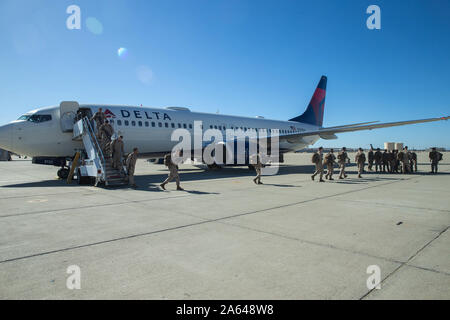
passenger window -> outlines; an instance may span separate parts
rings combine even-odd
[[[117,123],[120,127],[122,125],[122,121],[121,120],[117,120]]]
[[[134,121],[132,121],[131,124],[132,126],[136,126],[136,122]]]
[[[166,121],[165,126],[167,129],[169,126],[169,125]]]
[[[142,127],[142,121],[139,121],[138,123],[139,127]]]
[[[126,127],[127,126],[129,125],[129,121],[127,120],[124,121]]]
[[[182,126],[179,122],[178,124],[178,128],[182,128]]]
[[[215,124],[214,129],[218,129],[218,128]]]
[[[192,129],[192,124],[189,124],[189,128]]]
[[[213,129],[213,127],[214,126],[210,125],[210,129]]]
[[[158,127],[162,127],[162,123],[160,121],[158,124]]]
[[[146,121],[145,124],[146,127],[149,127],[149,122]]]
[[[152,127],[155,127],[155,122],[153,122],[151,123]]]
[[[174,128],[175,128],[175,123],[171,123],[171,127]]]
[[[185,124],[183,124],[183,128],[185,128],[186,130],[187,126],[186,124]]]

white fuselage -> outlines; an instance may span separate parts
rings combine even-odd
[[[211,128],[221,130],[225,137],[225,129],[237,130],[241,129],[245,131],[260,129],[280,130],[280,135],[317,129],[317,126],[290,121],[280,121],[261,118],[254,118],[192,112],[187,109],[179,108],[157,108],[126,106],[88,105],[80,105],[80,108],[89,109],[93,115],[101,107],[112,123],[116,133],[124,136],[125,152],[130,153],[134,147],[139,148],[140,154],[150,156],[170,151],[179,142],[171,140],[172,132],[180,127],[194,133],[194,121],[202,121],[203,131]],[[19,154],[34,157],[72,157],[77,149],[83,149],[82,142],[72,140],[72,132],[63,132],[60,117],[60,106],[33,110],[19,119],[4,126],[0,127],[0,148]],[[280,152],[286,152],[300,150],[316,142],[321,137],[317,136],[310,136],[305,138],[290,141],[285,139],[280,140]]]

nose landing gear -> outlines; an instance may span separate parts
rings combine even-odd
[[[69,172],[70,172],[68,168],[62,167],[64,168],[60,168],[57,172],[57,176],[61,179],[64,180],[68,178]]]

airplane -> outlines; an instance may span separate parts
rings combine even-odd
[[[187,108],[181,107],[154,108],[150,107],[117,105],[81,104],[69,101],[63,102],[58,106],[47,107],[30,111],[10,123],[0,127],[0,148],[19,154],[33,157],[33,163],[60,166],[59,176],[67,176],[66,162],[73,158],[76,151],[83,149],[83,143],[73,139],[74,124],[80,115],[90,118],[98,109],[102,108],[118,135],[123,135],[125,143],[125,153],[131,153],[134,146],[139,149],[141,158],[159,158],[170,151],[179,141],[171,141],[171,135],[174,130],[180,128],[193,132],[194,121],[202,121],[203,129],[232,130],[253,131],[266,130],[267,132],[276,131],[279,136],[279,154],[298,151],[316,143],[320,139],[337,139],[336,134],[350,132],[446,120],[450,118],[449,116],[417,120],[382,123],[375,121],[358,123],[329,127],[323,127],[323,123],[327,80],[327,76],[322,76],[309,104],[304,113],[287,121],[272,120],[261,117],[246,117],[193,112]]]

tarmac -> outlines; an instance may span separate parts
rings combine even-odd
[[[181,165],[180,172],[184,191],[176,191],[174,182],[167,186],[168,192],[157,188],[167,175],[166,167],[139,160],[136,169],[137,190],[126,188],[107,189],[71,184],[55,179],[57,167],[33,165],[28,160],[17,160],[0,163],[0,299],[426,299],[450,299],[450,153],[445,153],[438,175],[431,175],[426,153],[419,153],[419,172],[413,175],[365,173],[362,179],[357,179],[355,166],[348,167],[349,179],[323,182],[311,181],[311,153],[287,154],[278,176],[263,176],[264,185],[255,185],[252,181],[254,174],[245,167],[226,168],[216,171],[207,171],[203,166]],[[79,266],[81,273],[81,289],[68,290],[66,283],[69,276],[66,269],[73,265]],[[380,267],[381,289],[369,289],[367,268],[372,265]]]

